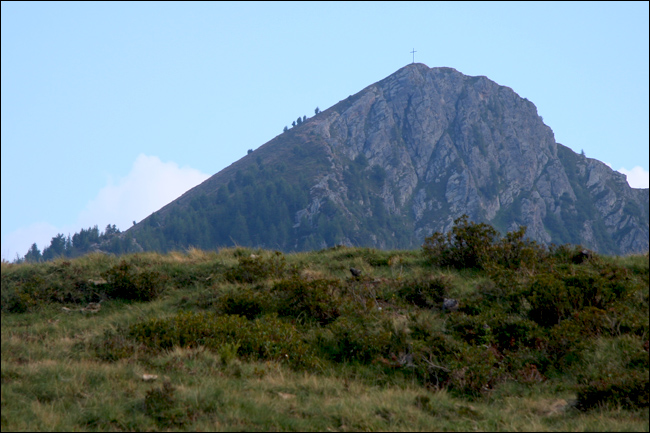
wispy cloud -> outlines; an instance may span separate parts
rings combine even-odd
[[[76,218],[76,223],[57,228],[45,221],[17,229],[2,240],[2,259],[12,260],[18,255],[23,256],[35,241],[41,251],[50,244],[51,239],[59,233],[72,234],[82,229],[97,225],[101,231],[109,224],[114,224],[121,230],[128,230],[134,220],[139,221],[178,197],[188,190],[207,179],[210,176],[190,167],[179,167],[175,162],[162,162],[158,157],[141,154],[136,159],[130,172],[125,176],[115,181],[109,179],[108,183]]]
[[[646,170],[639,166],[637,166],[629,170],[622,168],[616,170],[626,175],[628,183],[632,188],[649,188],[650,178],[650,172]]]

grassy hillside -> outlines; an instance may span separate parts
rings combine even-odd
[[[392,251],[339,247],[313,252],[284,255],[279,252],[234,248],[209,253],[195,249],[165,254],[145,253],[118,257],[99,254],[38,264],[2,264],[2,430],[461,430],[621,430],[648,431],[648,255],[608,257],[582,253],[578,247],[543,248],[522,239],[523,233],[511,233],[502,239],[487,226],[470,224],[461,219],[450,236],[433,235],[419,251]],[[362,272],[353,277],[350,267]]]

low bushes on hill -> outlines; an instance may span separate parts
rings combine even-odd
[[[578,246],[544,247],[524,239],[525,227],[501,237],[487,224],[472,224],[464,216],[449,234],[428,237],[419,253],[378,252],[364,248],[339,248],[298,255],[243,249],[203,257],[195,264],[189,257],[153,256],[97,257],[80,261],[2,266],[2,314],[23,314],[58,304],[121,300],[144,302],[155,300],[166,310],[128,319],[128,323],[99,334],[91,345],[95,358],[105,362],[154,356],[178,348],[202,348],[219,353],[225,365],[237,357],[245,361],[280,361],[295,369],[340,368],[381,379],[385,383],[402,380],[425,387],[450,390],[457,397],[477,399],[514,385],[530,389],[547,382],[576,393],[579,408],[586,410],[609,404],[633,408],[647,408],[648,370],[648,260],[600,257]],[[151,393],[148,415],[163,423],[175,419],[164,407],[165,388],[160,395]],[[456,303],[453,309],[443,309],[443,302],[452,297]],[[364,270],[360,276],[349,277],[351,266]]]
[[[148,347],[159,350],[177,347],[191,347],[204,346],[217,351],[223,345],[237,342],[238,346],[237,354],[247,359],[269,359],[288,362],[293,366],[311,367],[314,361],[310,349],[303,341],[297,329],[292,325],[273,316],[267,316],[252,321],[240,316],[232,315],[217,315],[213,313],[204,313],[180,312],[174,316],[166,319],[152,318],[132,325],[128,331],[128,336]]]

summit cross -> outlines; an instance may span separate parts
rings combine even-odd
[[[418,52],[413,49],[413,51],[411,52],[413,55],[413,64],[414,62],[414,53],[416,52]]]

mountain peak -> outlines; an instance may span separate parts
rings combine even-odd
[[[128,231],[147,249],[166,249],[194,246],[209,249],[235,244],[288,250],[302,250],[343,244],[390,248],[418,248],[428,234],[450,230],[454,220],[466,213],[474,221],[490,223],[503,233],[525,225],[529,237],[541,243],[575,243],[603,253],[623,253],[648,250],[648,190],[634,190],[618,175],[602,163],[584,157],[555,142],[552,130],[544,124],[533,103],[483,76],[466,76],[453,68],[411,63],[280,135],[217,174]]]

